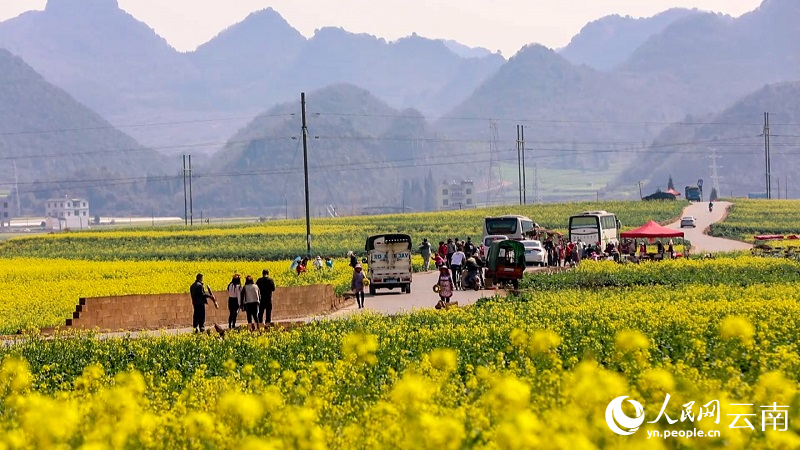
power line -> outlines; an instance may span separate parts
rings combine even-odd
[[[245,116],[210,119],[204,119],[184,121],[154,122],[139,124],[107,125],[88,127],[65,128],[45,130],[24,130],[9,132],[0,132],[0,136],[28,135],[35,134],[44,134],[87,131],[95,131],[113,129],[123,129],[162,126],[210,123],[237,120],[249,119],[254,120],[260,118],[283,117],[293,116],[295,114],[286,113],[284,114],[273,114],[250,116]]]
[[[761,125],[757,123],[737,122],[693,122],[671,121],[603,121],[591,120],[557,119],[521,118],[511,118],[507,117],[503,118],[495,118],[472,116],[440,116],[377,114],[349,113],[323,112],[317,112],[321,116],[365,117],[382,118],[397,118],[422,119],[430,121],[437,120],[483,121],[492,120],[506,122],[540,123],[547,124],[561,123],[566,124],[588,124],[607,125],[611,124],[630,125],[664,125],[687,126],[703,126],[707,125],[718,126],[757,126]],[[794,124],[782,124],[785,125],[796,125]]]
[[[27,155],[8,156],[0,157],[0,160],[17,160],[43,158],[55,158],[99,154],[128,153],[138,151],[177,149],[186,149],[204,147],[243,144],[259,141],[270,141],[295,140],[296,136],[281,136],[265,136],[255,139],[220,142],[208,142],[152,147],[141,147],[73,152]],[[725,142],[759,137],[760,135],[727,138],[659,144],[654,144],[644,149],[640,147],[631,147],[637,143],[622,141],[601,141],[585,142],[563,141],[527,141],[536,144],[559,144],[557,143],[584,145],[632,145],[628,148],[606,149],[595,149],[595,153],[604,153],[633,151],[637,153],[642,152],[651,152],[653,148],[695,145],[707,143],[715,143],[721,147],[751,146],[747,143],[735,144],[725,144]],[[485,140],[473,139],[419,138],[404,138],[337,136],[316,136],[321,139],[338,140],[366,140],[378,142],[394,141],[417,142],[455,143],[476,143],[485,144]],[[570,149],[525,147],[534,150],[573,151]],[[781,143],[772,146],[793,147],[797,145]],[[515,142],[510,140],[498,140],[498,142],[508,143]]]

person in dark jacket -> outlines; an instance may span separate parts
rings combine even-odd
[[[203,274],[196,274],[196,281],[190,286],[190,292],[193,308],[193,327],[195,332],[204,332],[205,314],[205,307],[209,298],[214,299],[211,295],[206,293],[205,287],[203,283]]]
[[[360,264],[356,264],[354,268],[354,272],[351,281],[351,290],[354,292],[358,307],[360,309],[364,308],[364,292],[366,275],[362,272],[362,267]]]
[[[258,315],[258,322],[261,323],[268,324],[272,322],[272,299],[273,293],[276,289],[274,280],[269,275],[269,270],[262,270],[262,277],[255,282],[259,289],[261,297],[260,305]]]
[[[355,269],[356,265],[359,265],[358,260],[356,255],[352,251],[348,251],[348,256],[350,261],[349,264],[351,268]]]

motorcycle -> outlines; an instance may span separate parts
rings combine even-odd
[[[709,212],[712,212],[713,208],[713,204],[711,202],[709,205]]]
[[[463,269],[462,274],[461,285],[464,290],[471,289],[477,291],[481,289],[481,281],[479,273],[479,269]]]

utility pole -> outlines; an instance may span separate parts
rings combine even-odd
[[[183,155],[183,167],[182,171],[183,175],[184,200],[184,217],[185,225],[188,225],[188,210],[187,189],[186,176],[187,172],[186,159],[186,155]]]
[[[643,199],[642,190],[642,185],[643,181],[641,180],[639,180],[637,184],[638,184],[640,196],[640,200]]]
[[[13,176],[14,182],[14,186],[13,188],[16,202],[17,212],[17,217],[21,217],[21,204],[18,186],[18,176],[16,162],[12,160]],[[10,227],[10,221],[9,224]]]
[[[780,196],[781,189],[780,188],[780,178],[779,176],[777,177],[776,178],[777,197],[778,199],[782,198]]]
[[[311,258],[311,241],[310,218],[309,182],[308,169],[308,157],[307,134],[308,134],[306,118],[306,108],[305,93],[302,91],[301,97],[302,136],[304,161],[305,194],[306,226],[307,256]]]
[[[189,180],[189,211],[190,225],[193,226],[193,203],[192,184],[193,172],[192,170],[191,155],[188,155]]]
[[[520,126],[521,143],[522,163],[522,182],[523,200],[523,204],[527,205],[527,195],[526,166],[525,147],[524,130],[524,126]]]
[[[521,150],[520,131],[520,127],[521,126],[517,125],[517,139],[516,144],[517,142],[518,164],[518,172],[519,194],[519,204],[522,205],[523,203],[523,197],[522,174]]]
[[[534,199],[535,203],[539,204],[543,203],[542,202],[539,173],[538,172],[538,163],[534,163],[533,167],[534,173]]]
[[[767,199],[771,199],[771,185],[770,152],[770,138],[769,117],[769,113],[765,111],[764,116],[764,130],[763,135],[765,139],[765,160],[766,176],[765,183]]]

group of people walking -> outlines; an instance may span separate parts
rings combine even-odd
[[[273,293],[276,289],[274,280],[270,277],[268,270],[262,270],[262,277],[255,281],[251,275],[246,275],[244,284],[242,284],[240,274],[235,273],[227,287],[229,317],[228,318],[228,329],[235,328],[239,311],[245,312],[248,324],[268,324],[272,322],[272,301]],[[203,274],[197,274],[195,283],[191,286],[190,291],[193,307],[193,328],[195,332],[205,332],[205,308],[210,298],[218,308],[217,300],[210,289],[203,284]]]
[[[289,269],[295,271],[298,275],[307,272],[307,267],[311,259],[308,257],[303,257],[297,256],[293,261]],[[316,270],[321,270],[323,266],[332,271],[334,265],[333,258],[328,255],[324,260],[319,254],[311,263]]]
[[[435,250],[428,239],[424,238],[418,249],[423,259],[424,270],[429,272],[431,260],[438,269],[443,263],[452,269],[453,257],[456,257],[456,265],[463,265],[464,261],[472,257],[480,257],[484,248],[476,246],[472,241],[470,236],[466,241],[460,240],[457,238],[448,238],[447,241],[440,241]]]
[[[419,247],[420,254],[423,258],[424,271],[429,271],[431,259],[439,271],[439,276],[433,290],[438,293],[441,302],[446,304],[450,302],[455,290],[464,289],[476,282],[483,285],[483,269],[485,265],[482,256],[483,248],[476,246],[472,241],[470,236],[465,241],[455,238],[449,238],[445,241],[440,241],[435,251],[426,237]]]

